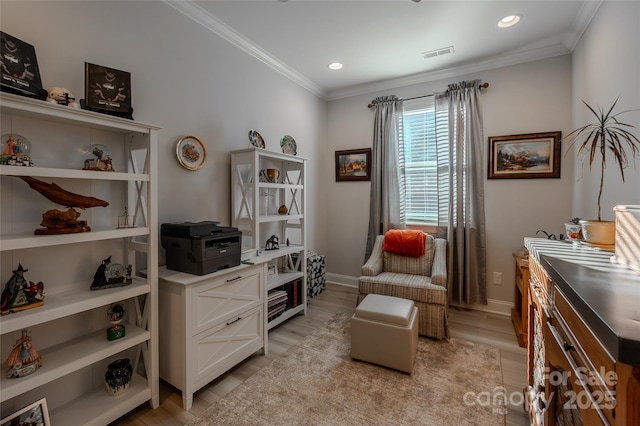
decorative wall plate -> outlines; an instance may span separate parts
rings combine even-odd
[[[281,138],[280,144],[282,149],[283,153],[292,155],[296,155],[297,153],[297,145],[293,137],[289,136],[290,135],[286,135]]]
[[[251,146],[257,147],[258,148],[265,149],[265,143],[261,135],[255,130],[251,129],[248,134]]]
[[[176,153],[179,163],[188,170],[199,170],[203,165],[206,158],[206,150],[201,140],[194,136],[188,135],[183,137],[177,142]]]

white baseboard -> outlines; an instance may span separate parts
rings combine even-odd
[[[476,304],[468,305],[450,304],[449,306],[480,311],[490,313],[506,316],[510,316],[513,305],[511,302],[495,299],[487,299],[487,305]],[[357,288],[358,286],[358,278],[356,277],[331,273],[326,273],[326,281],[333,284]]]
[[[513,305],[512,303],[500,300],[494,299],[487,299],[487,305],[477,304],[468,305],[464,304],[461,305],[452,303],[449,304],[450,307],[456,307],[480,311],[490,313],[506,316],[510,316]]]
[[[338,274],[330,273],[326,273],[326,281],[334,284],[358,288],[358,278],[356,277]]]

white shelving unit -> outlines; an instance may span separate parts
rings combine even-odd
[[[158,316],[157,153],[156,148],[158,127],[129,120],[9,94],[0,93],[2,134],[17,134],[29,140],[34,167],[0,165],[0,277],[2,289],[20,263],[27,270],[24,274],[25,280],[44,283],[45,305],[0,317],[1,355],[4,362],[23,329],[27,330],[44,363],[35,373],[19,378],[6,378],[7,368],[3,363],[0,375],[0,417],[4,417],[40,398],[46,397],[52,424],[105,425],[148,400],[155,409],[159,403],[158,368]],[[92,229],[88,232],[52,235],[34,235],[34,230],[41,228],[42,213],[51,209],[64,210],[27,186],[18,176],[28,176],[54,183],[71,192],[95,197],[109,202],[109,206],[78,210]],[[133,283],[127,286],[90,291],[90,287],[97,267],[110,255],[113,262],[132,266]],[[129,358],[134,368],[134,376],[128,390],[119,396],[110,396],[105,388],[104,374],[109,363],[118,358]],[[116,172],[82,171],[88,146],[98,144],[108,147]],[[126,336],[113,341],[106,340],[106,329],[112,325],[108,322],[107,310],[114,302],[124,302]],[[130,228],[118,228],[118,216],[122,216],[126,207],[131,218]]]
[[[297,314],[306,312],[307,299],[306,282],[305,174],[305,158],[263,150],[258,148],[249,148],[241,150],[232,151],[232,225],[242,231],[243,258],[259,255],[268,259],[270,265],[265,292],[265,306],[266,326],[268,330]],[[287,309],[273,318],[268,318],[268,291],[280,288],[288,293]],[[267,182],[261,175],[261,171],[270,168],[276,169],[281,173],[276,183]],[[268,250],[264,247],[268,239],[273,235],[277,236],[279,248],[274,250]],[[287,214],[278,214],[280,206],[286,206]]]

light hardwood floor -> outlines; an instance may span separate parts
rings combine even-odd
[[[270,364],[272,360],[279,356],[333,316],[338,311],[349,313],[354,313],[358,289],[329,284],[324,292],[310,300],[306,315],[298,315],[269,332],[269,355],[255,354],[199,391],[195,393],[192,408],[188,411],[183,410],[180,392],[167,383],[160,381],[160,407],[153,411],[148,404],[144,404],[112,423],[111,426],[119,426],[130,425],[134,426],[183,425],[199,415],[210,406],[213,401],[222,398],[254,373]],[[504,385],[508,396],[514,393],[522,394],[522,390],[526,385],[526,350],[519,347],[509,317],[453,308],[449,312],[451,337],[494,346],[500,349]],[[529,425],[528,419],[521,406],[508,405],[507,425]],[[519,403],[519,398],[516,394],[511,400]],[[486,389],[490,393],[494,389]]]

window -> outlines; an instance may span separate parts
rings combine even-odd
[[[435,96],[429,96],[416,99],[404,101],[402,136],[405,166],[406,216],[407,223],[436,226],[446,220],[448,203],[442,201],[448,199],[448,146],[442,143],[438,144],[438,140],[447,140],[448,129],[446,120],[438,120],[438,127],[436,123]]]

